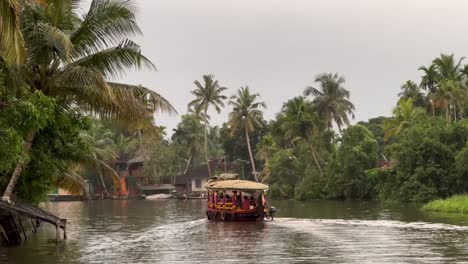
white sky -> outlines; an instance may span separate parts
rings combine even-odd
[[[139,22],[145,36],[135,39],[142,47],[142,52],[158,66],[158,72],[131,72],[123,81],[147,86],[157,91],[169,100],[179,112],[179,116],[157,115],[157,124],[166,126],[169,134],[186,111],[186,105],[192,98],[193,82],[204,74],[213,73],[222,85],[229,88],[227,95],[232,95],[241,86],[247,85],[254,91],[259,92],[268,107],[264,114],[267,119],[273,118],[287,99],[300,95],[305,87],[313,84],[314,77],[321,72],[337,72],[345,76],[347,81],[345,86],[351,93],[351,99],[356,107],[356,122],[381,115],[389,115],[394,104],[401,85],[407,79],[418,81],[421,73],[416,70],[420,65],[427,65],[441,53],[455,53],[457,58],[468,54],[468,1],[456,0],[259,0],[137,0]],[[228,119],[229,106],[219,115],[212,113],[212,124],[220,124]]]

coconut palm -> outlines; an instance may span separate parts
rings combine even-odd
[[[384,125],[384,140],[387,141],[391,137],[399,134],[403,130],[407,127],[418,118],[425,114],[425,110],[419,107],[415,107],[413,103],[413,99],[410,98],[405,100],[400,100],[398,105],[393,111],[393,118],[385,120]]]
[[[250,160],[252,167],[252,172],[254,176],[255,181],[258,181],[257,173],[255,165],[254,157],[252,151],[249,134],[255,131],[255,128],[263,126],[261,122],[263,114],[262,109],[266,108],[266,104],[263,102],[258,102],[257,99],[261,96],[257,93],[251,94],[248,85],[239,89],[236,95],[231,96],[229,103],[233,106],[233,110],[229,115],[229,124],[232,134],[239,130],[243,129],[245,134]]]
[[[308,146],[312,159],[320,173],[322,175],[321,157],[313,143],[313,138],[318,135],[322,125],[321,121],[314,110],[313,104],[308,101],[303,97],[297,97],[290,100],[283,106],[282,112],[278,116],[278,120],[280,128],[285,136],[289,139],[292,146],[297,139],[303,140]]]
[[[261,180],[263,182],[267,181],[270,175],[270,166],[269,162],[272,157],[277,150],[278,149],[276,143],[271,135],[272,134],[266,134],[260,141],[257,145],[256,148],[256,159],[264,161],[264,167],[262,173],[261,173],[263,176]]]
[[[424,74],[422,77],[420,85],[424,90],[429,90],[429,92],[434,93],[436,92],[437,86],[438,74],[435,63],[428,66],[430,67],[421,66],[417,69],[424,72]]]
[[[159,94],[143,86],[112,82],[108,79],[122,76],[128,69],[155,68],[151,61],[141,54],[139,46],[126,37],[139,34],[140,30],[136,22],[131,1],[105,0],[93,0],[88,11],[82,18],[78,17],[79,1],[57,1],[61,4],[44,5],[26,1],[19,14],[22,35],[27,52],[25,63],[11,67],[8,78],[17,80],[19,86],[28,87],[29,91],[39,91],[48,96],[57,98],[63,108],[67,111],[79,111],[106,119],[118,120],[134,127],[139,127],[143,124],[152,125],[148,115],[156,111],[175,112],[174,108]],[[19,161],[3,196],[4,200],[9,200],[14,187],[26,162],[25,157],[31,148],[36,131],[30,130],[27,134],[24,146],[24,154]]]
[[[215,80],[213,75],[204,75],[203,78],[204,86],[197,80],[195,82],[196,89],[191,92],[196,98],[188,104],[189,108],[193,108],[197,114],[200,113],[204,113],[204,117],[205,131],[204,138],[205,140],[204,145],[205,159],[206,159],[209,177],[211,177],[211,172],[209,160],[208,145],[207,133],[208,127],[208,110],[212,105],[219,114],[223,106],[224,108],[224,100],[228,98],[221,93],[228,88],[220,86],[217,80]]]
[[[463,107],[466,97],[467,91],[463,88],[459,82],[451,80],[444,80],[440,82],[440,86],[436,93],[434,93],[433,97],[435,102],[435,106],[440,109],[446,113],[446,118],[449,122],[452,118],[457,121],[458,116],[463,117]]]
[[[457,62],[455,62],[454,54],[449,55],[445,54],[442,54],[437,58],[432,61],[437,72],[437,79],[435,79],[439,82],[442,80],[449,80],[460,81],[463,76],[462,71],[463,70],[461,64],[464,59],[464,57],[463,57]]]
[[[182,115],[182,120],[174,131],[172,138],[173,141],[184,146],[186,146],[187,150],[186,154],[188,158],[186,161],[186,165],[184,171],[184,176],[186,174],[189,168],[192,163],[196,165],[198,162],[202,147],[202,142],[204,135],[204,128],[197,117],[193,115]]]
[[[314,96],[313,103],[320,116],[324,120],[328,127],[328,129],[332,129],[333,122],[337,125],[340,132],[344,125],[349,125],[350,123],[348,116],[349,114],[354,119],[354,105],[349,101],[350,93],[342,86],[345,82],[345,78],[337,74],[327,73],[329,74],[324,73],[316,76],[315,82],[319,82],[319,88],[315,88],[311,86],[307,87],[304,91],[304,96]]]
[[[415,106],[419,107],[423,107],[426,105],[423,93],[420,91],[420,87],[417,84],[410,80],[407,80],[401,87],[401,91],[398,95],[400,98],[406,100],[410,98],[413,100]]]
[[[83,166],[84,167],[91,169],[97,173],[101,182],[105,195],[109,197],[109,192],[104,180],[104,177],[108,177],[116,182],[117,182],[119,177],[116,171],[110,166],[108,164],[114,161],[118,158],[117,152],[117,147],[113,139],[114,138],[114,134],[111,130],[106,128],[101,124],[94,122],[91,126],[85,135],[91,147],[91,154]]]
[[[21,6],[19,0],[4,0],[0,2],[0,58],[4,59],[9,63],[19,63],[24,55],[24,44],[21,33],[20,28],[20,18]]]

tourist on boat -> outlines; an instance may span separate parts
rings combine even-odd
[[[253,196],[251,196],[250,199],[250,207],[251,205],[253,209],[254,208],[256,207],[256,204]]]
[[[250,202],[247,196],[244,196],[244,199],[242,204],[242,208],[243,210],[247,210],[250,209]]]
[[[231,202],[233,207],[236,208],[236,203],[237,191],[232,191],[233,194],[231,198]]]
[[[236,205],[237,209],[241,209],[242,207],[242,202],[241,193],[239,193],[236,198]]]

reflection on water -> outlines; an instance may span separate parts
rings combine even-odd
[[[168,200],[154,201],[108,201],[47,203],[46,208],[69,220],[69,239],[57,245],[48,241],[56,236],[51,227],[44,228],[21,247],[0,250],[0,263],[468,263],[468,232],[467,219],[448,215],[425,215],[413,205],[401,206],[374,203],[316,201],[305,203],[286,201],[276,201],[272,203],[279,208],[278,217],[273,222],[253,223],[219,223],[206,221],[204,217],[205,201],[195,200],[188,201]]]

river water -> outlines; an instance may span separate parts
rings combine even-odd
[[[103,201],[46,203],[44,208],[68,220],[68,240],[55,244],[55,230],[46,224],[23,245],[15,248],[0,248],[0,263],[114,263],[280,263],[468,263],[468,218],[450,215],[430,215],[419,211],[417,205],[391,205],[363,202],[314,201],[305,203],[292,201],[271,201],[279,210],[275,221],[259,223],[218,223],[205,220],[204,213],[205,201],[197,200],[182,201],[176,200],[149,201],[145,200],[107,200]]]

